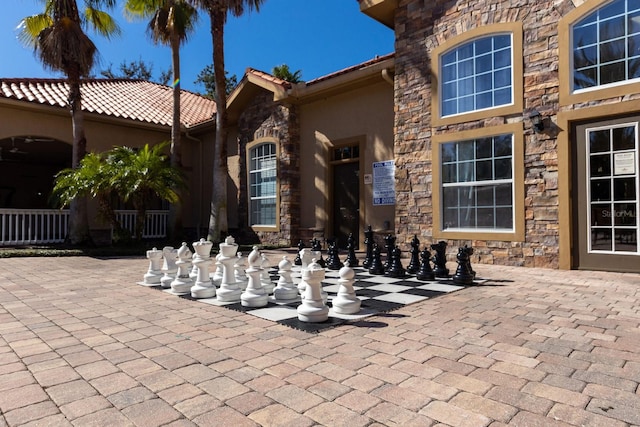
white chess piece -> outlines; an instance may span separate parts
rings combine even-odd
[[[301,304],[297,307],[298,319],[303,322],[319,323],[328,320],[329,309],[322,297],[321,283],[325,276],[325,270],[313,259],[312,261],[303,272],[302,281],[306,283],[305,294]]]
[[[303,275],[308,266],[313,260],[312,256],[312,252],[310,248],[303,248],[299,253],[301,261],[301,271]],[[302,298],[304,298],[306,285],[306,282],[303,280],[298,283],[298,290]]]
[[[269,261],[267,257],[264,253],[261,253],[260,256],[261,261],[260,265],[261,269],[261,280],[262,286],[268,294],[273,294],[275,285],[271,280],[269,273]]]
[[[154,247],[153,249],[146,251],[146,256],[149,261],[149,265],[147,273],[143,276],[143,280],[144,284],[160,284],[162,276],[161,268],[161,264],[163,252]]]
[[[177,258],[177,249],[170,246],[166,246],[162,249],[163,257],[163,265],[161,270],[163,274],[161,281],[162,288],[170,288],[172,282],[175,278],[178,269],[176,264]]]
[[[293,281],[291,276],[292,274],[292,264],[285,255],[278,265],[278,272],[280,276],[273,293],[277,302],[289,302],[297,300],[299,296],[298,290],[296,285]]]
[[[222,274],[223,276],[222,268],[222,264],[219,260],[222,255],[221,253],[218,253],[215,258],[215,262],[216,268],[215,272],[210,275],[211,277],[212,282],[215,286],[219,286],[222,280]]]
[[[241,305],[247,307],[263,307],[267,305],[268,301],[268,294],[262,286],[260,278],[261,273],[260,260],[260,253],[255,245],[248,257],[249,268],[245,271],[248,275],[248,280],[246,288],[241,295]]]
[[[235,282],[234,265],[238,248],[234,238],[232,236],[228,236],[225,240],[225,242],[219,244],[220,252],[221,255],[219,260],[222,265],[222,278],[219,289],[217,290],[216,297],[219,302],[239,302],[242,291]]]
[[[216,294],[216,289],[210,278],[209,271],[209,266],[211,262],[210,254],[212,247],[212,242],[206,240],[203,238],[198,242],[194,242],[193,247],[196,252],[196,256],[193,258],[193,262],[198,270],[195,283],[191,288],[191,296],[194,298],[213,298]]]
[[[353,285],[355,281],[355,271],[350,267],[348,261],[339,271],[340,278],[338,281],[339,286],[336,298],[332,299],[332,307],[335,312],[341,314],[354,314],[360,311],[361,304],[361,300],[357,298]]]
[[[246,289],[248,282],[248,278],[245,272],[245,265],[243,257],[241,252],[238,252],[236,261],[234,265],[234,275],[235,281],[238,286],[242,290]]]
[[[175,263],[178,267],[178,272],[175,279],[171,283],[172,292],[176,294],[184,294],[189,293],[193,283],[189,275],[189,268],[191,264],[192,254],[185,241],[177,251],[178,261]]]

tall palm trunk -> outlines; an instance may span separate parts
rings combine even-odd
[[[227,132],[226,119],[227,115],[226,106],[226,82],[224,58],[224,24],[227,12],[226,7],[219,5],[209,9],[213,47],[213,58],[215,83],[216,121],[216,129],[212,192],[208,239],[215,242],[221,241],[222,235],[228,233],[227,212],[227,179],[228,175],[227,156]]]
[[[172,34],[171,39],[172,63],[174,80],[173,85],[173,111],[172,120],[170,157],[171,161],[171,165],[182,170],[181,151],[181,98],[180,75],[180,40],[178,34]],[[170,205],[169,218],[169,237],[173,240],[182,239],[182,203],[181,200]],[[176,188],[175,191],[178,192],[181,190]]]
[[[68,74],[69,90],[69,101],[70,111],[72,118],[72,132],[73,136],[72,157],[72,167],[77,168],[85,155],[87,143],[84,130],[84,115],[81,106],[80,77],[78,72],[74,70]],[[78,245],[89,244],[91,241],[89,227],[87,204],[87,197],[78,197],[70,203],[69,231],[68,238],[69,244]]]

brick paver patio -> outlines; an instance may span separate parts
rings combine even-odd
[[[493,279],[489,283],[407,306],[399,310],[314,334],[306,333],[243,313],[179,298],[136,285],[148,268],[147,259],[75,258],[0,258],[0,426],[305,426],[515,426],[640,426],[640,275],[473,265],[479,276]]]

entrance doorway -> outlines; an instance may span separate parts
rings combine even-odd
[[[359,154],[358,144],[342,147],[334,150],[332,165],[332,190],[331,194],[332,214],[332,237],[335,237],[339,249],[346,249],[349,234],[353,232],[354,240],[354,245],[358,246],[360,205]]]
[[[573,267],[581,269],[640,272],[640,248],[638,242],[640,227],[638,220],[638,213],[640,209],[639,184],[640,169],[639,146],[640,117],[628,117],[611,120],[594,122],[575,125],[573,167],[574,172],[572,185],[574,189],[573,206],[575,228],[573,234]]]

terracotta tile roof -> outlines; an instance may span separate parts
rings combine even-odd
[[[82,82],[83,110],[87,112],[167,126],[171,126],[172,118],[172,88],[143,80],[113,79],[87,79]],[[64,79],[12,78],[7,79],[0,78],[0,98],[10,99],[67,108],[68,86]],[[189,127],[211,119],[216,111],[215,102],[194,93],[183,90],[181,94],[181,120],[183,125]]]
[[[268,73],[254,68],[248,67],[245,73],[248,74],[252,74],[263,79],[263,80],[268,81],[281,86],[286,89],[291,88],[292,84],[287,81],[274,76]]]

